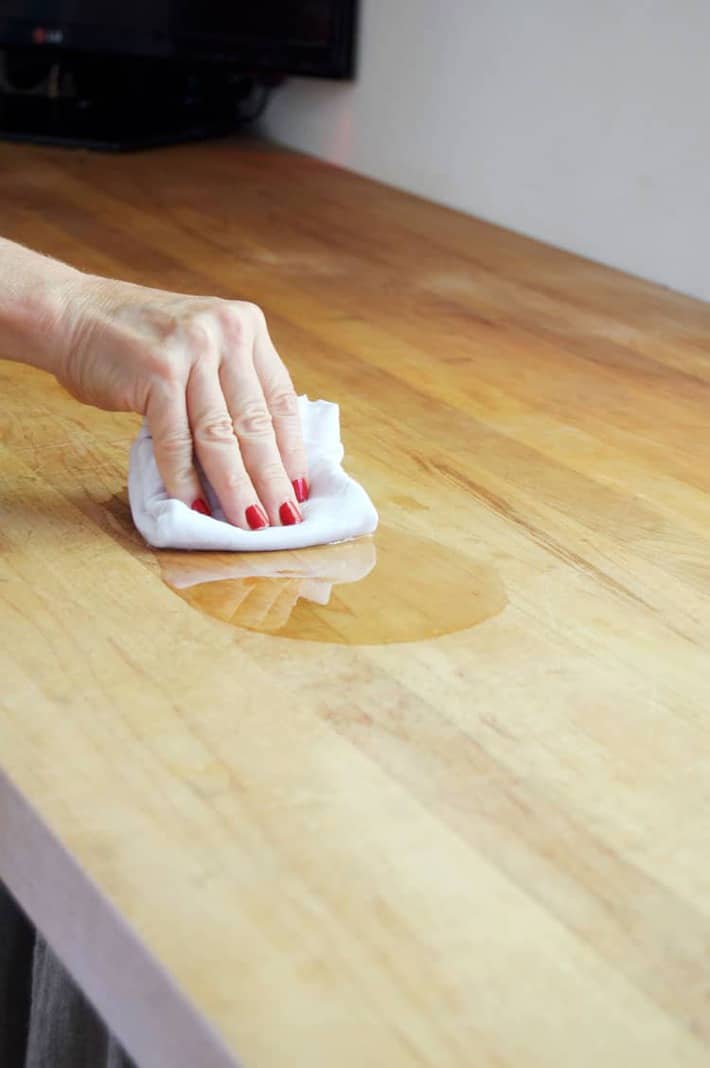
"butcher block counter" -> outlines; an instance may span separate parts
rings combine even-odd
[[[81,407],[49,377],[22,365],[0,362],[0,875],[141,1068],[409,1068],[706,1067],[710,1061],[710,307],[296,154],[247,139],[119,157],[10,145],[0,148],[0,233],[88,270],[169,289],[259,302],[299,391],[340,403],[346,469],[367,488],[381,515],[375,537],[296,553],[230,555],[152,551],[132,526],[126,489],[128,451],[140,419]]]

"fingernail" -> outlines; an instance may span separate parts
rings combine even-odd
[[[294,479],[292,483],[297,501],[301,503],[305,502],[309,496],[309,488],[307,480],[303,478]]]
[[[254,505],[247,507],[245,514],[249,527],[253,530],[263,529],[269,525],[267,517],[260,507]]]
[[[287,501],[282,504],[279,510],[279,515],[282,525],[294,525],[301,522],[302,518],[296,506]]]
[[[211,516],[211,511],[206,501],[201,497],[196,498],[191,505],[191,509],[201,514]]]

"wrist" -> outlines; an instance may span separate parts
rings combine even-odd
[[[61,378],[72,348],[76,317],[76,308],[85,277],[82,273],[72,268],[65,268],[44,279],[34,298],[29,298],[19,313],[23,320],[22,326],[28,341],[28,362]]]
[[[83,276],[81,272],[67,265],[37,256],[30,272],[21,270],[13,277],[3,277],[3,286],[0,295],[0,337],[3,355],[56,374],[64,360],[69,338],[73,294],[80,285]]]

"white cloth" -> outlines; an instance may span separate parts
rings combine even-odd
[[[347,540],[375,531],[378,521],[377,512],[364,489],[345,473],[341,465],[344,453],[340,438],[339,405],[322,400],[311,401],[303,395],[298,400],[309,467],[310,498],[300,506],[304,522],[290,526],[274,526],[255,531],[247,531],[227,523],[211,486],[204,483],[213,516],[197,513],[184,503],[168,497],[154,458],[153,441],[147,425],[143,425],[130,451],[128,489],[131,512],[137,528],[150,545],[165,548],[252,552],[256,551],[295,549]]]

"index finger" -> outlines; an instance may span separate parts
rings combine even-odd
[[[183,387],[176,386],[171,388],[157,388],[151,393],[146,411],[148,426],[152,437],[155,460],[169,496],[182,501],[195,510],[204,513],[210,510],[193,461],[193,445]]]

